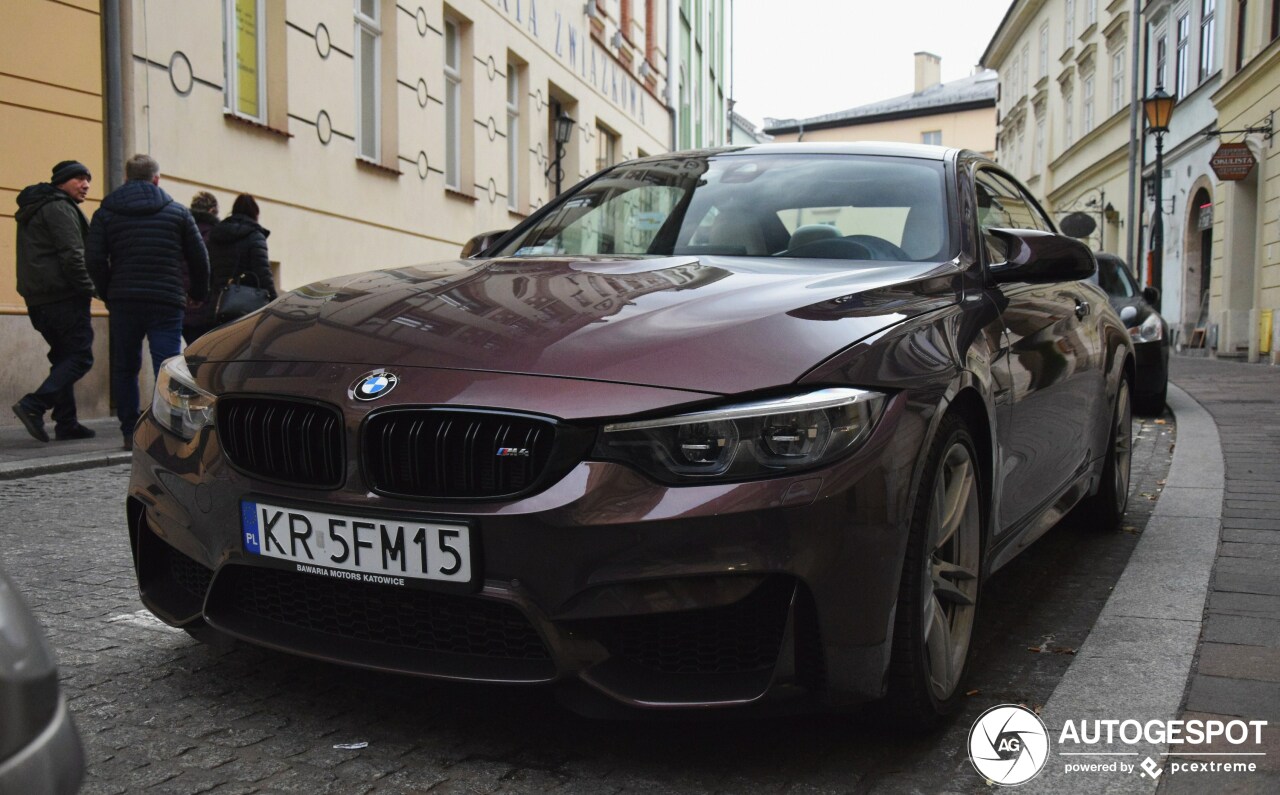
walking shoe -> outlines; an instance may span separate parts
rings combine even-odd
[[[133,451],[133,440],[131,435],[125,435],[123,438],[123,442],[122,449],[126,451]]]
[[[21,400],[12,406],[12,410],[30,435],[37,440],[45,443],[49,442],[49,437],[44,428],[43,412],[33,410],[24,405]]]
[[[55,439],[59,441],[70,440],[88,439],[96,437],[96,432],[92,429],[78,423],[65,428],[61,427],[55,427]]]

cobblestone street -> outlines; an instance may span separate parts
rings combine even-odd
[[[513,793],[708,792],[989,791],[967,761],[963,740],[979,712],[1001,702],[1044,703],[1082,642],[1141,533],[1167,469],[1173,438],[1173,422],[1137,421],[1133,487],[1127,531],[1102,535],[1069,518],[989,582],[973,652],[972,695],[963,714],[942,732],[916,737],[890,733],[870,714],[761,719],[607,722],[583,719],[559,707],[549,690],[469,686],[379,675],[303,660],[243,645],[216,651],[153,619],[139,604],[127,545],[123,501],[128,469],[118,466],[8,481],[0,494],[0,558],[43,622],[60,664],[64,687],[85,743],[89,767],[83,792]]]

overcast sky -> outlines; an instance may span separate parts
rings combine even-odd
[[[803,118],[838,111],[914,91],[914,52],[927,51],[941,56],[943,82],[970,75],[1010,5],[1011,0],[732,0],[736,16],[734,34],[737,52],[731,74],[736,110],[759,127],[767,116],[778,118]]]

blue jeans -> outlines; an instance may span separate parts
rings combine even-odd
[[[91,369],[93,362],[92,346],[93,342],[89,297],[83,296],[29,307],[28,316],[34,328],[42,334],[50,349],[47,356],[51,365],[50,373],[41,385],[22,401],[28,409],[52,410],[52,417],[58,430],[69,430],[77,425],[77,413],[73,385]]]
[[[141,368],[143,337],[147,340],[154,373],[158,374],[159,367],[164,360],[181,353],[181,337],[184,307],[118,300],[111,302],[109,321],[111,365],[111,389],[123,435],[130,438],[140,415],[138,376]]]

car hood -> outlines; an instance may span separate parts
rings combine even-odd
[[[497,372],[609,381],[726,394],[790,383],[841,349],[907,318],[957,302],[961,267],[956,263],[894,263],[701,257],[586,259],[530,258],[456,261],[370,272],[316,283],[287,294],[261,311],[203,337],[187,353],[193,362],[238,361],[318,361]]]

